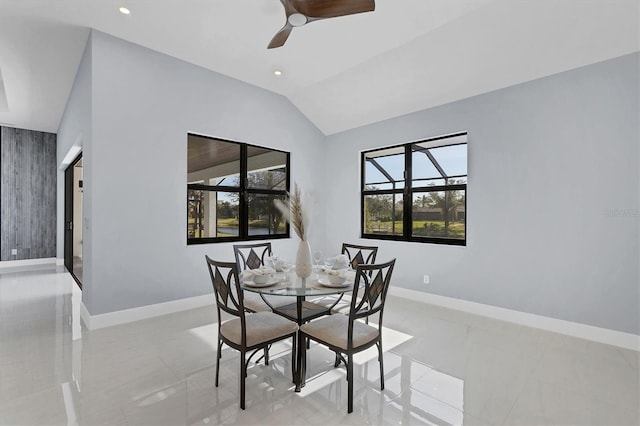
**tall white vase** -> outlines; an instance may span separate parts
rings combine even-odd
[[[301,240],[297,251],[295,271],[298,277],[302,278],[306,278],[310,276],[312,271],[311,252],[310,246],[308,242],[304,240]]]

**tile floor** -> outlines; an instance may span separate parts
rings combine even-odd
[[[80,324],[79,313],[80,294],[70,275],[60,268],[0,274],[0,425],[40,424],[45,425],[207,425],[224,424],[297,425],[369,424],[588,425],[639,425],[639,353],[392,297],[388,298],[385,319],[385,391],[379,390],[378,365],[374,354],[365,353],[356,360],[354,413],[347,415],[345,370],[332,368],[333,357],[327,350],[313,343],[309,352],[308,384],[299,395],[291,390],[289,345],[283,343],[272,349],[270,366],[251,365],[247,380],[247,410],[238,408],[238,356],[231,349],[223,349],[220,387],[214,388],[216,316],[213,306],[89,332]]]

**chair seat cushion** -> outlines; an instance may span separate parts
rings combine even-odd
[[[297,324],[278,315],[268,312],[257,312],[246,315],[246,324],[247,328],[246,333],[247,340],[246,343],[248,347],[252,347],[261,343],[273,340],[292,333],[297,330]],[[241,323],[239,318],[234,318],[223,323],[220,328],[221,335],[237,345],[241,345]]]
[[[345,315],[337,314],[313,321],[300,327],[300,330],[310,337],[320,340],[330,345],[346,350],[348,349],[348,334],[349,318]],[[354,321],[353,326],[353,347],[356,348],[371,342],[378,338],[379,332],[377,328],[364,323],[360,321]]]

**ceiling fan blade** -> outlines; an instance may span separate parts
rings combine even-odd
[[[330,18],[360,13],[367,12],[375,10],[375,0],[316,0],[312,1],[298,0],[288,0],[290,5],[299,12],[311,18]]]
[[[286,17],[294,13],[297,13],[297,11],[293,5],[291,4],[289,0],[280,0],[283,6],[284,6],[285,12]]]
[[[268,49],[276,48],[284,45],[293,27],[287,22],[275,35],[272,39],[268,46]]]

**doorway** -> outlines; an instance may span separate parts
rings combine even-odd
[[[82,154],[79,154],[77,158],[69,165],[65,171],[65,219],[64,224],[65,228],[64,239],[64,265],[74,278],[80,288],[82,288],[83,270],[83,257],[82,253],[83,237],[83,175]]]

